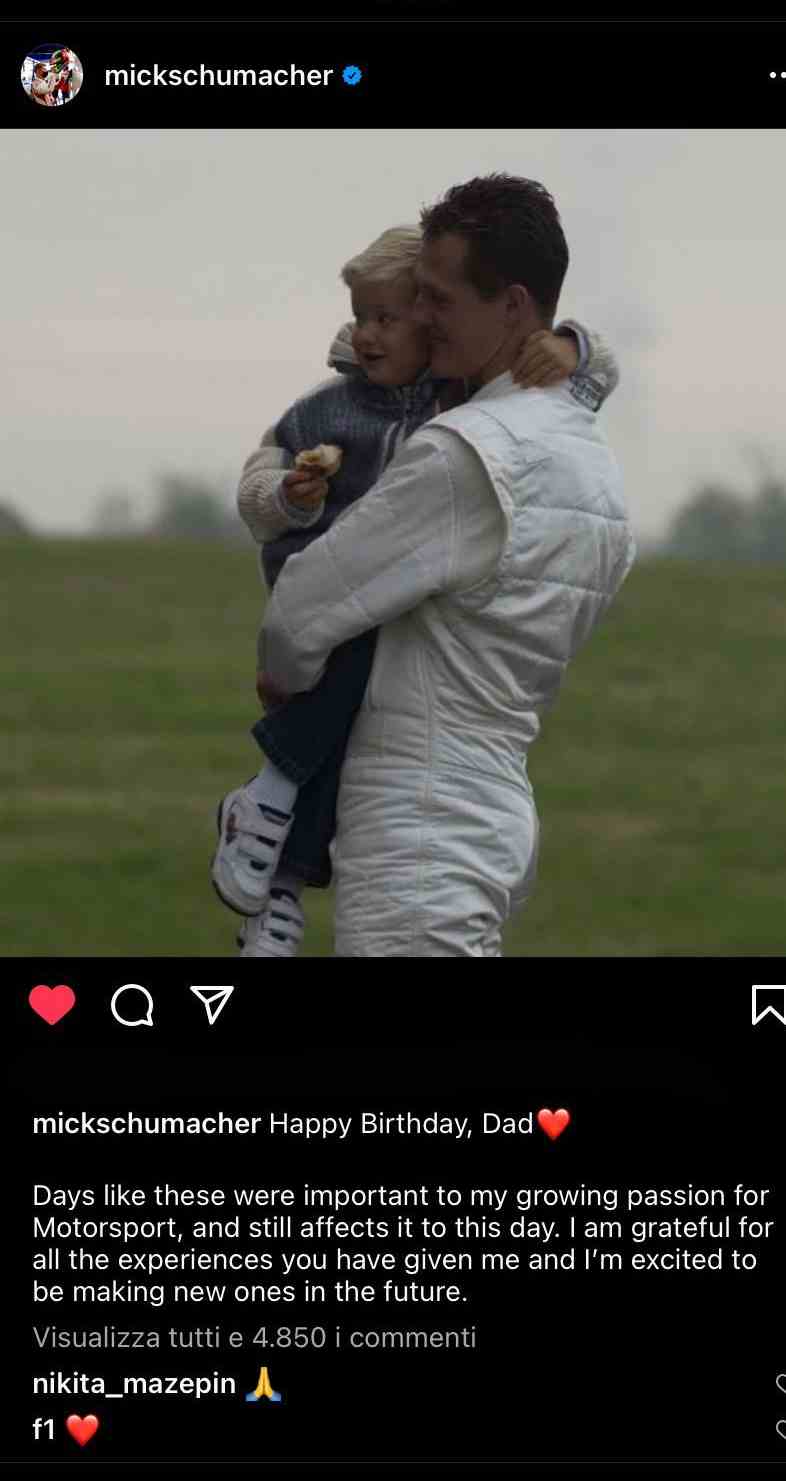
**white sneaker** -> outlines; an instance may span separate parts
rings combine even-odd
[[[254,801],[244,786],[228,794],[219,805],[217,820],[219,840],[211,865],[211,877],[216,892],[224,904],[246,917],[258,915],[266,905],[283,846],[294,821],[294,814],[287,814]]]
[[[299,903],[290,892],[273,887],[266,911],[247,919],[237,938],[241,957],[291,957],[296,955],[303,937],[305,922],[303,912]]]

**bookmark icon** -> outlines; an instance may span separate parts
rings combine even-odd
[[[752,985],[752,1012],[751,1017],[752,1025],[755,1026],[770,1014],[786,1026],[786,985]]]
[[[270,1380],[267,1366],[261,1368],[259,1381],[256,1389],[246,1395],[246,1402],[253,1403],[259,1402],[262,1398],[266,1398],[273,1402],[282,1402],[282,1395],[273,1389]]]
[[[207,987],[193,986],[189,989],[202,1002],[207,1014],[209,1025],[214,1025],[223,1010],[226,1006],[235,990],[234,986],[211,986]]]

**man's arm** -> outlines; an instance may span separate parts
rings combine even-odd
[[[454,484],[446,455],[425,429],[415,435],[377,484],[304,551],[289,557],[276,583],[259,638],[259,667],[279,690],[289,693],[312,688],[320,678],[331,650],[358,634],[399,616],[450,585],[457,567],[458,522]]]

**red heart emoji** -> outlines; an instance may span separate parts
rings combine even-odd
[[[33,988],[29,995],[29,1003],[34,1012],[50,1025],[56,1024],[74,1008],[76,1001],[75,994],[69,986],[61,984],[54,987],[39,984]]]
[[[570,1113],[565,1108],[561,1108],[554,1112],[549,1109],[545,1108],[539,1111],[537,1115],[538,1124],[550,1139],[554,1140],[559,1137],[569,1124],[571,1119]]]
[[[83,1447],[94,1437],[99,1427],[99,1419],[92,1414],[82,1418],[77,1415],[70,1416],[66,1422],[67,1431],[78,1444]]]

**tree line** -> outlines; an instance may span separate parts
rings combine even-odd
[[[746,498],[720,485],[710,484],[701,488],[673,516],[665,537],[658,549],[657,554],[688,560],[711,559],[750,562],[786,562],[786,483],[778,479],[772,471],[766,469],[760,477],[753,497]]]
[[[215,484],[192,475],[174,472],[163,474],[157,479],[154,511],[149,518],[141,519],[137,503],[130,493],[122,489],[111,489],[100,495],[95,504],[89,534],[102,538],[192,539],[235,542],[249,538],[229,495]],[[33,536],[38,533],[11,502],[0,500],[0,536],[13,537]]]
[[[642,543],[642,554],[689,560],[709,559],[760,563],[786,561],[786,484],[763,459],[759,459],[759,476],[752,498],[712,482],[702,486],[675,512],[661,541]],[[102,538],[142,537],[243,542],[250,538],[226,491],[188,474],[170,473],[158,478],[155,510],[150,519],[140,522],[132,496],[123,490],[109,490],[96,502],[91,533]],[[37,533],[12,504],[0,500],[0,536],[21,537]]]

